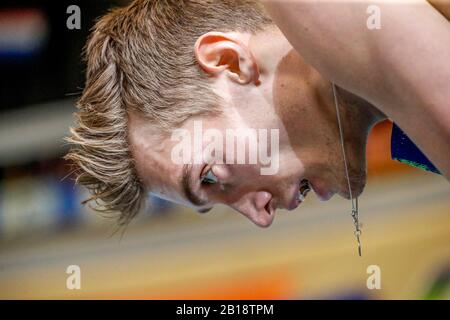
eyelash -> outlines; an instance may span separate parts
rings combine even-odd
[[[206,172],[207,173],[202,174],[201,179],[201,183],[204,184],[213,185],[211,184],[216,184],[218,183],[218,179],[216,175],[212,172],[210,166]],[[211,174],[212,176],[212,177],[210,176]]]
[[[217,189],[215,188],[220,188],[220,192],[224,192],[227,190],[226,189],[225,185],[221,182],[220,182],[218,177],[216,176],[212,170],[212,164],[206,166],[200,178],[201,185],[205,188],[212,188]],[[210,172],[212,174],[215,181],[207,181],[212,177],[207,177]]]

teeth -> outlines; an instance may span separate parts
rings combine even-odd
[[[305,201],[305,196],[304,196],[300,193],[299,192],[298,197],[297,199],[301,202]]]
[[[301,181],[299,187],[298,200],[302,202],[305,200],[306,196],[311,189],[310,188],[308,180],[305,179]]]

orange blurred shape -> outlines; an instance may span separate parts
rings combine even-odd
[[[414,169],[397,161],[391,159],[391,144],[392,122],[387,120],[386,121],[379,123],[372,131],[369,137],[367,148],[367,155],[368,173],[370,176],[374,176],[397,172],[407,172]]]
[[[210,280],[202,279],[198,282],[194,280],[192,283],[180,285],[180,283],[174,284],[176,287],[164,289],[161,288],[156,292],[151,289],[132,291],[120,295],[120,297],[107,297],[115,299],[158,299],[169,300],[173,299],[192,300],[257,300],[286,299],[293,298],[298,290],[298,287],[294,291],[292,278],[288,272],[277,270],[271,270],[268,272],[253,272],[249,274]],[[96,298],[106,298],[97,296]]]

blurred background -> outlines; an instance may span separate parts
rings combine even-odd
[[[80,55],[88,33],[95,19],[113,6],[128,1],[1,1],[0,9],[0,298],[5,299],[242,299],[450,299],[450,186],[441,176],[425,172],[390,160],[390,138],[392,123],[382,123],[373,131],[368,148],[369,174],[367,190],[360,200],[360,217],[362,224],[363,258],[358,258],[349,202],[336,198],[321,204],[313,195],[296,211],[279,213],[270,229],[258,229],[246,219],[224,207],[219,207],[204,215],[149,197],[150,208],[130,225],[124,234],[114,234],[114,221],[103,218],[79,203],[87,193],[74,185],[68,166],[61,158],[68,149],[63,140],[73,119],[74,102],[83,88],[84,68]],[[81,290],[66,289],[67,268],[70,264],[81,267]],[[66,28],[67,8],[74,3],[81,8],[81,30]],[[378,265],[381,270],[381,290],[369,290],[366,285],[369,265]]]

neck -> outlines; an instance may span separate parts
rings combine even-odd
[[[387,119],[387,116],[371,104],[365,100],[341,88],[336,86],[339,100],[341,107],[346,108],[347,112],[351,112],[357,114],[366,130],[370,130],[376,124]]]
[[[386,116],[371,104],[363,99],[337,86],[336,87],[337,100],[341,119],[341,121],[344,127],[343,129],[344,139],[346,142],[346,148],[350,158],[352,158],[352,150],[362,149],[364,154],[370,132],[374,126],[387,118]],[[327,80],[323,80],[326,82],[322,85],[328,89],[323,93],[327,96],[325,98],[329,107],[330,113],[336,116],[336,107],[334,97],[332,93],[332,84]],[[358,155],[353,155],[354,157],[358,157]]]

